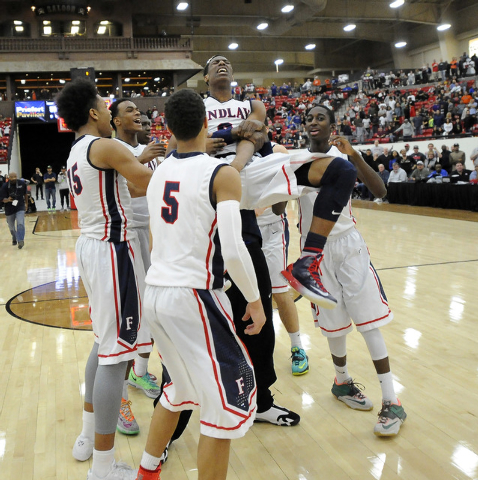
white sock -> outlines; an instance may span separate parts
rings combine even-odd
[[[144,451],[142,456],[141,463],[140,463],[143,468],[149,471],[153,471],[154,472],[158,467],[160,463],[160,458],[152,456],[145,451]]]
[[[103,478],[107,476],[111,469],[112,465],[114,461],[114,446],[111,450],[105,451],[99,451],[95,449],[93,451],[93,456],[92,471],[94,475],[99,478]]]
[[[291,348],[295,347],[302,348],[303,348],[302,345],[300,335],[300,330],[294,333],[289,333],[289,335],[291,342]]]
[[[125,380],[123,385],[122,398],[127,401],[128,401],[128,380]]]
[[[94,442],[95,436],[95,428],[94,413],[83,410],[83,415],[82,417],[83,421],[83,425],[82,429],[81,436],[85,437]]]
[[[345,366],[341,367],[334,364],[334,366],[336,374],[337,384],[339,385],[344,383],[351,378],[348,372],[347,365],[346,363]]]
[[[392,373],[390,372],[383,374],[377,374],[381,386],[382,392],[382,396],[384,401],[390,401],[393,403],[398,404],[398,400],[394,390]]]
[[[144,358],[140,356],[139,356],[135,359],[133,367],[134,371],[134,374],[139,377],[141,377],[145,375],[146,374],[149,360],[149,356],[148,358]]]

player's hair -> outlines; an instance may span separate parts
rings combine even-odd
[[[223,57],[223,55],[217,54],[209,58],[205,65],[203,72],[203,76],[207,75],[208,73],[210,63],[214,58],[219,57]],[[224,58],[226,58],[225,56]]]
[[[320,107],[326,110],[330,125],[334,124],[336,123],[335,116],[334,112],[331,109],[324,105],[314,105],[313,107],[309,109],[306,113],[306,115],[308,115],[312,109]]]
[[[113,120],[114,120],[114,118],[118,116],[118,108],[120,104],[126,101],[132,101],[128,98],[121,98],[111,103],[109,109],[111,112],[111,125],[115,132],[117,130]]]
[[[97,90],[95,86],[90,80],[82,79],[76,79],[66,85],[56,98],[56,102],[58,109],[58,114],[72,131],[77,131],[88,122],[89,116],[89,112],[91,108],[97,108]]]
[[[182,89],[172,95],[165,104],[165,117],[169,128],[178,140],[185,141],[195,138],[201,131],[206,114],[204,103],[202,98],[195,92],[189,89]]]

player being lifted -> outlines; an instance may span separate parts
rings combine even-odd
[[[264,122],[267,115],[262,101],[248,100],[241,102],[233,99],[230,85],[233,79],[233,69],[228,59],[220,55],[216,55],[209,60],[204,69],[204,77],[209,86],[210,97],[205,101],[209,123],[208,130],[213,138],[223,139],[227,145],[214,156],[224,158],[241,173],[243,187],[242,208],[264,207],[285,200],[298,197],[308,191],[315,190],[320,187],[320,191],[314,206],[314,216],[301,258],[287,268],[284,275],[293,288],[311,301],[325,308],[334,308],[337,302],[324,288],[321,280],[320,267],[327,238],[349,198],[356,179],[356,171],[352,164],[346,160],[318,154],[294,155],[273,154],[268,142]],[[264,157],[256,164],[257,158]]]

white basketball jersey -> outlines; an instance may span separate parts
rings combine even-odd
[[[131,225],[134,228],[149,227],[149,214],[146,196],[133,198],[131,200],[131,204],[133,212],[133,219]],[[140,144],[132,146],[122,140],[115,138],[118,141],[132,152],[135,157],[139,157],[147,146]],[[144,165],[154,171],[157,167],[157,162],[156,158]]]
[[[183,154],[173,151],[154,173],[147,190],[147,198],[150,215],[150,226],[153,239],[153,246],[151,254],[151,266],[147,274],[146,283],[154,286],[184,287],[200,289],[217,289],[223,286],[224,266],[217,229],[216,210],[212,203],[212,187],[216,172],[226,163],[199,152]]]
[[[219,130],[231,127],[236,127],[244,120],[248,117],[252,110],[251,100],[240,101],[232,99],[225,102],[220,102],[213,97],[209,97],[204,100],[208,122],[208,133],[212,133]],[[236,152],[236,142],[223,148],[219,153],[219,155],[232,154]]]
[[[115,243],[130,240],[134,234],[129,231],[131,224],[132,217],[131,198],[127,186],[126,179],[114,169],[101,169],[91,164],[89,157],[89,153],[92,143],[100,138],[90,135],[86,135],[78,138],[73,145],[67,163],[67,169],[70,191],[73,196],[78,211],[81,233],[92,238]]]
[[[299,210],[299,231],[302,237],[305,237],[309,231],[313,216],[313,208],[316,197],[317,199],[318,192],[312,192],[304,196],[298,198]],[[351,200],[350,198],[349,201],[342,211],[328,238],[331,239],[336,236],[340,236],[350,229],[355,227],[356,222],[352,213]],[[346,160],[348,159],[347,155],[341,153],[336,146],[332,146],[326,153],[331,156],[344,158]]]

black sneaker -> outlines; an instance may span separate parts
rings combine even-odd
[[[277,425],[282,426],[293,426],[297,425],[300,421],[300,416],[294,412],[291,411],[283,407],[273,404],[270,409],[264,412],[260,413],[256,413],[255,422],[266,422]]]
[[[294,264],[290,264],[287,269],[281,272],[284,277],[291,286],[304,297],[313,303],[327,309],[332,309],[336,307],[337,301],[323,286],[321,278],[320,264],[323,258],[323,253],[320,253],[316,256],[306,256],[297,260]]]
[[[24,241],[19,241],[18,244],[18,249],[22,249],[24,245]]]
[[[12,240],[12,246],[16,246],[17,245],[17,241],[16,240]]]

